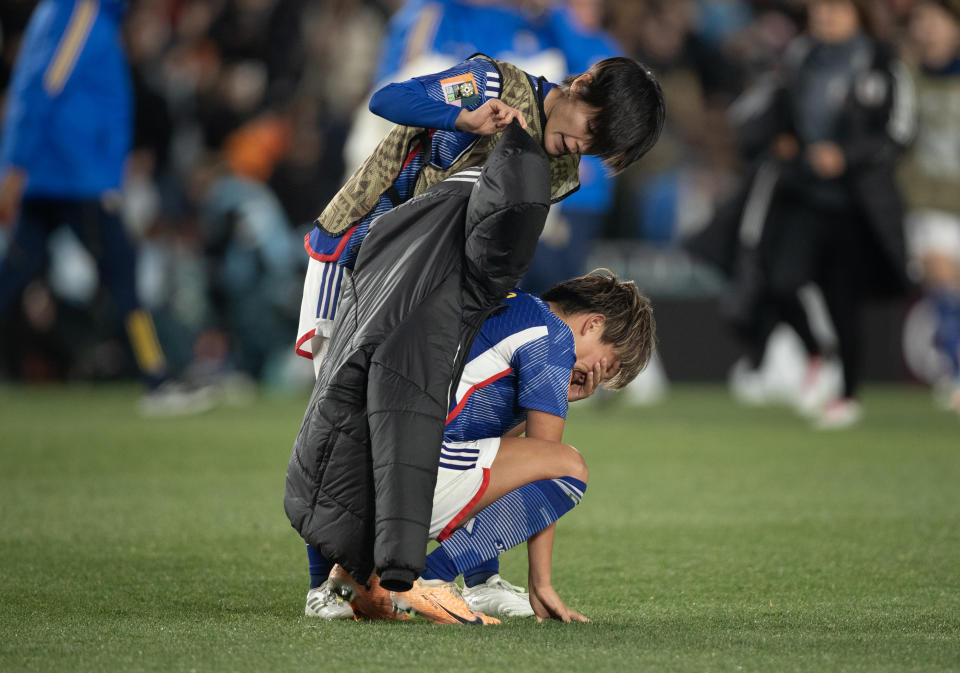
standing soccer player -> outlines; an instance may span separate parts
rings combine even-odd
[[[351,272],[361,245],[377,217],[459,171],[483,164],[505,128],[516,119],[548,154],[551,164],[551,198],[556,203],[573,193],[579,187],[578,168],[581,153],[600,157],[611,172],[619,172],[643,156],[656,142],[664,121],[664,102],[659,85],[644,65],[623,57],[601,60],[584,73],[555,84],[531,75],[506,62],[478,55],[442,72],[387,85],[372,95],[370,111],[397,124],[341,189],[317,219],[317,226],[304,240],[310,260],[305,282],[296,347],[297,354],[313,360],[317,372],[333,327],[343,276]]]

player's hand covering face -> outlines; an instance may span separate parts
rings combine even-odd
[[[615,376],[620,368],[620,362],[614,344],[603,341],[605,319],[602,314],[593,314],[584,319],[578,326],[573,326],[576,357],[568,391],[568,401],[575,401],[590,396],[603,382]]]
[[[607,361],[604,359],[595,363],[592,369],[585,371],[576,369],[572,372],[570,385],[568,389],[568,402],[573,402],[584,399],[589,397],[599,388],[603,381],[608,379],[616,374],[616,370],[607,376]]]

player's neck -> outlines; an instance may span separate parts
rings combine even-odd
[[[590,315],[585,313],[568,314],[564,313],[556,303],[547,301],[547,304],[552,312],[574,332],[581,328],[583,323]]]
[[[560,86],[555,86],[549,91],[544,99],[544,114],[548,119],[557,109],[558,105],[561,106],[565,100],[567,94],[562,90]]]

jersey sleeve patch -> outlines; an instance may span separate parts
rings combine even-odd
[[[475,109],[491,98],[500,98],[500,85],[499,74],[494,64],[484,59],[469,59],[443,71],[436,74],[414,77],[423,85],[428,97],[433,100],[441,101],[447,104],[468,109]]]
[[[469,72],[459,75],[439,80],[444,101],[448,104],[460,107],[473,107],[480,102],[480,94],[473,72]]]

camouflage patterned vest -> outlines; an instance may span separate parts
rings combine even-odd
[[[429,154],[430,135],[428,129],[396,125],[374,151],[358,168],[325,208],[316,221],[317,226],[328,235],[337,236],[361,219],[374,208],[381,195],[391,187],[399,174],[405,159],[418,144]],[[526,73],[512,64],[477,55],[492,62],[501,74],[501,101],[519,110],[527,121],[529,134],[542,144],[545,118],[541,118],[540,92],[532,87]],[[414,195],[419,194],[453,174],[466,168],[483,164],[501,137],[503,132],[489,136],[481,136],[448,168],[440,168],[427,161],[420,171],[414,189]],[[556,203],[579,188],[578,168],[580,155],[550,156],[551,170],[551,200]]]

